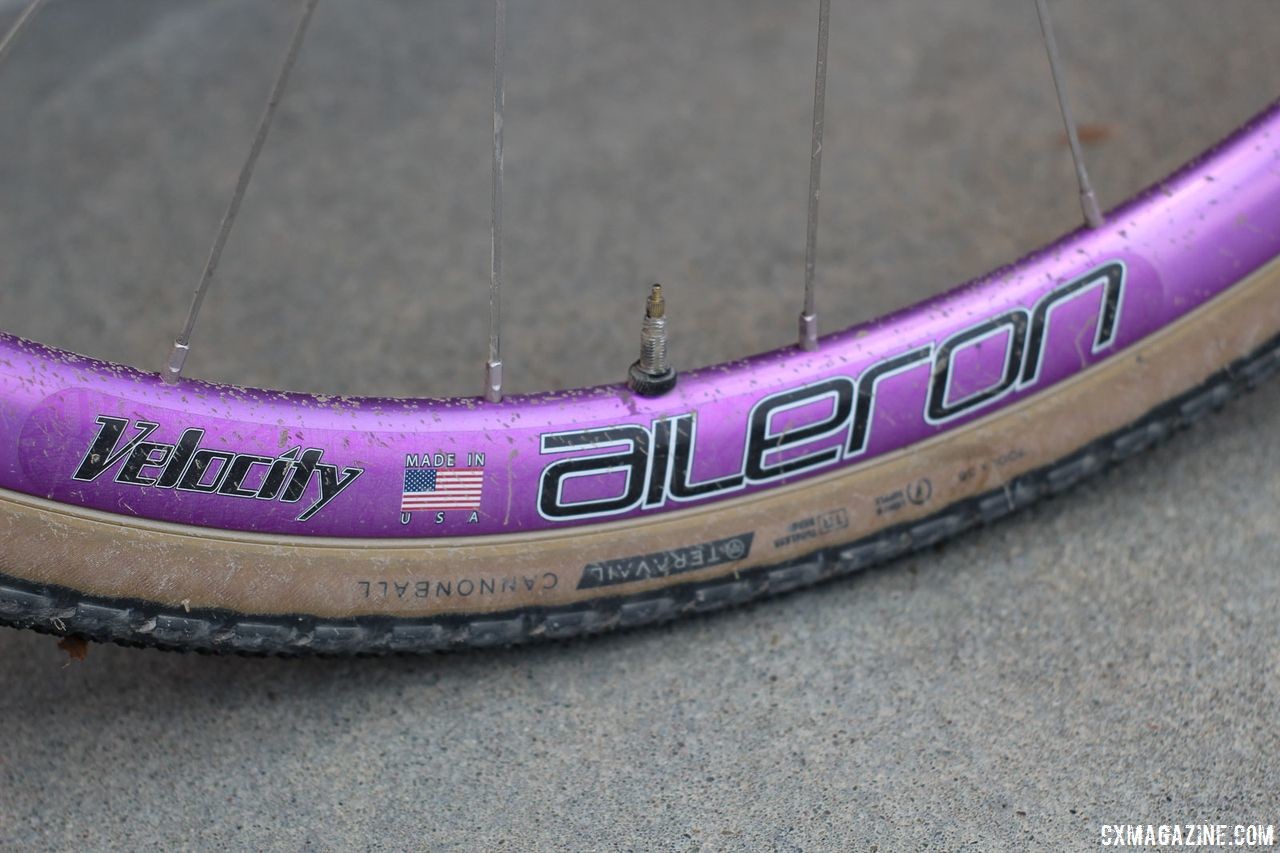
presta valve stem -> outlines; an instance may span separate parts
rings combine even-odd
[[[641,331],[641,347],[640,358],[630,366],[628,384],[632,391],[641,396],[658,396],[667,392],[676,385],[677,373],[669,364],[667,353],[667,333],[665,311],[665,302],[660,284],[653,284],[646,303],[646,309]]]

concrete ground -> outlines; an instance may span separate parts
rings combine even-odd
[[[96,646],[74,663],[47,637],[0,629],[0,848],[239,847],[738,849],[1096,848],[1107,823],[1280,823],[1280,525],[1280,386],[1268,387],[1157,450],[1013,519],[865,575],[730,613],[580,642],[418,659],[289,661],[209,658]],[[617,380],[630,362],[646,284],[667,285],[679,364],[705,363],[789,342],[799,306],[815,4],[760,0],[675,2],[513,0],[507,122],[507,360],[512,390]],[[322,3],[198,331],[188,372],[205,378],[342,393],[471,394],[481,386],[488,260],[489,11],[482,2]],[[180,321],[290,27],[292,4],[242,0],[52,0],[0,72],[0,324],[7,330],[111,359],[157,367]],[[828,330],[902,305],[1002,263],[1076,224],[1075,193],[1031,2],[834,2],[820,262],[822,319]],[[1268,1],[1126,0],[1108,3],[1054,2],[1068,75],[1102,201],[1111,205],[1185,160],[1280,93],[1280,18]]]

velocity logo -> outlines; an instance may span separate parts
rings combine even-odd
[[[160,424],[144,421],[133,423],[134,436],[123,437],[130,424],[129,419],[100,416],[95,420],[101,428],[72,478],[90,483],[115,467],[114,483],[201,493],[215,493],[226,497],[300,503],[313,479],[318,482],[318,493],[296,520],[302,522],[309,520],[355,481],[365,469],[353,467],[341,468],[321,461],[324,450],[297,446],[275,457],[200,447],[205,431],[199,428],[186,428],[176,444],[146,441]]]

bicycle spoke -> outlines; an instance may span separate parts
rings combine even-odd
[[[493,146],[492,169],[491,242],[491,263],[488,359],[486,363],[485,398],[492,402],[500,402],[502,398],[502,369],[500,337],[502,268],[502,190],[503,168],[503,116],[505,99],[506,0],[495,0],[493,83]]]
[[[12,46],[21,32],[44,4],[47,0],[32,0],[16,18],[0,39],[0,62],[3,62]]]
[[[283,61],[271,89],[268,100],[245,161],[242,166],[232,197],[222,219],[200,280],[194,294],[184,326],[176,338],[162,376],[166,383],[173,384],[179,379],[189,351],[191,336],[207,291],[211,283],[225,245],[263,147],[285,86],[302,44],[309,23],[319,0],[304,0],[304,4]]]
[[[820,0],[811,141],[811,155],[807,220],[804,291],[804,301],[799,320],[799,345],[803,350],[816,350],[818,329],[815,302],[815,279],[818,212],[820,193],[822,143],[824,126],[830,0]]]
[[[1046,0],[1035,0],[1043,38],[1061,114],[1064,122],[1078,182],[1081,207],[1085,219],[1090,227],[1097,228],[1103,224],[1103,218],[1085,167],[1076,125],[1070,107],[1060,68],[1058,51]]]

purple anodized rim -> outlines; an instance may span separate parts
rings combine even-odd
[[[638,398],[621,385],[517,397],[495,405],[475,399],[330,398],[185,381],[170,388],[158,376],[51,349],[13,336],[0,336],[0,488],[111,513],[218,529],[307,536],[432,538],[546,530],[683,509],[796,481],[875,458],[1008,407],[1114,355],[1212,299],[1280,253],[1280,106],[1273,106],[1205,157],[1110,214],[1104,228],[1078,231],[1018,263],[897,314],[826,337],[816,353],[790,348],[685,374],[674,391],[658,399]]]

